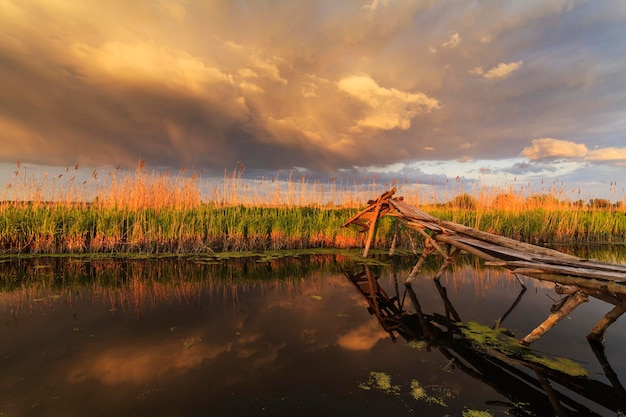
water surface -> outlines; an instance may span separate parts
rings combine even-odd
[[[569,415],[616,415],[615,405],[623,400],[620,381],[626,374],[626,359],[621,353],[626,345],[626,322],[622,317],[608,329],[604,356],[595,354],[584,336],[612,306],[592,297],[532,346],[542,355],[570,358],[586,370],[595,384],[576,390],[550,380],[561,408],[553,406],[541,389],[536,372],[521,363],[510,365],[518,371],[504,371],[498,359],[455,338],[426,341],[384,328],[371,305],[348,278],[351,273],[364,271],[365,266],[343,255],[290,257],[261,263],[258,259],[216,262],[168,259],[139,261],[127,260],[39,259],[0,263],[2,289],[0,297],[0,416],[153,416],[260,415],[287,416],[404,415],[461,416],[473,411],[485,411],[495,415],[555,415],[558,409]],[[463,322],[493,326],[509,309],[521,293],[520,282],[502,270],[478,268],[470,260],[441,278],[439,289],[432,280],[432,265],[411,286],[422,314],[451,317],[450,306]],[[551,283],[527,279],[525,293],[501,325],[520,339],[543,321],[558,298]],[[385,257],[384,264],[369,267],[384,293],[401,301],[405,312],[415,319],[416,307],[403,287],[412,259],[396,259],[393,268]],[[597,399],[597,387],[611,399]],[[441,290],[447,295],[447,309]]]

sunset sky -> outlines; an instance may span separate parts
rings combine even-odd
[[[295,0],[291,1],[175,0],[0,0],[0,179],[7,181],[17,161],[36,166],[101,168],[119,166],[131,168],[141,159],[153,168],[192,169],[218,175],[242,162],[249,177],[272,176],[277,172],[299,172],[318,178],[376,175],[430,184],[456,180],[531,184],[561,182],[582,196],[623,198],[626,171],[626,2],[614,0],[580,1],[554,0],[494,1]]]

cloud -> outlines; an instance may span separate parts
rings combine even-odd
[[[407,130],[411,125],[411,119],[419,114],[426,113],[441,107],[438,101],[421,93],[410,93],[391,88],[380,87],[370,76],[351,76],[341,79],[337,84],[339,90],[354,98],[363,104],[362,118],[355,123],[358,128],[371,128],[385,130],[398,129]]]
[[[588,152],[587,147],[583,144],[578,144],[571,141],[549,138],[532,139],[532,145],[523,149],[521,155],[525,156],[532,161],[539,160],[544,160],[564,158],[583,158]]]
[[[624,20],[605,3],[593,8],[566,0],[551,2],[532,1],[511,5],[477,1],[462,8],[449,2],[368,0],[342,2],[303,0],[281,3],[175,0],[130,3],[118,0],[97,3],[66,0],[53,2],[0,0],[0,149],[0,162],[69,166],[134,166],[140,158],[152,166],[196,168],[219,175],[239,161],[247,166],[246,176],[301,167],[321,177],[350,168],[434,161],[457,161],[467,156],[475,161],[516,157],[532,137],[581,137],[590,151],[585,162],[613,166],[619,164],[623,127],[619,104],[625,100],[623,40],[617,36]],[[507,79],[506,83],[467,82],[472,76],[493,80]],[[525,77],[510,76],[523,68]]]
[[[542,138],[540,139],[534,139],[531,146],[524,148],[521,155],[526,157],[532,161],[543,161],[560,159],[581,160],[596,163],[608,163],[617,166],[626,166],[626,148],[609,147],[589,150],[585,144],[579,144],[571,141],[549,138]]]
[[[470,71],[471,74],[487,79],[497,79],[504,78],[508,76],[519,69],[524,62],[520,59],[519,61],[513,62],[507,64],[501,63],[494,67],[486,71],[481,67],[476,67]]]
[[[589,151],[585,157],[585,160],[595,162],[611,162],[619,164],[622,166],[626,163],[626,148],[609,147],[609,148],[596,149]]]
[[[216,83],[233,84],[232,78],[217,68],[209,66],[199,57],[195,57],[187,52],[145,42],[125,43],[114,41],[95,48],[82,43],[75,43],[70,50],[76,59],[77,65],[81,65],[84,76],[90,78],[95,82],[111,82],[111,80],[135,84],[144,84],[148,83],[163,87],[186,91],[198,95],[206,93],[210,85]]]
[[[453,32],[452,34],[451,32],[449,39],[442,44],[441,46],[444,48],[454,48],[458,46],[462,40],[460,36],[457,32]]]

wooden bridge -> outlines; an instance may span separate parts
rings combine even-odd
[[[434,254],[443,257],[443,264],[432,279],[439,280],[461,252],[467,252],[484,260],[486,265],[499,266],[509,270],[517,277],[523,276],[556,283],[556,291],[566,296],[545,321],[519,342],[526,345],[532,343],[591,296],[604,301],[614,306],[592,330],[588,337],[590,339],[603,340],[606,329],[626,311],[626,265],[616,265],[577,257],[551,249],[526,243],[478,230],[456,223],[439,219],[404,202],[401,197],[394,197],[395,188],[381,195],[378,199],[368,202],[368,206],[345,223],[344,227],[353,225],[361,228],[367,235],[363,256],[367,257],[375,235],[378,220],[383,216],[392,216],[402,222],[409,228],[417,232],[424,239],[422,253],[406,280],[407,285],[418,276],[428,257]],[[395,248],[396,237],[394,236],[390,252]]]

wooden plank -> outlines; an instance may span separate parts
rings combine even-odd
[[[567,266],[578,267],[597,270],[617,272],[626,274],[626,265],[611,264],[597,261],[595,260],[582,259],[576,260],[563,260],[561,259],[557,260],[553,258],[548,257],[548,258],[539,257],[534,259],[540,260],[546,263],[556,263]]]
[[[533,260],[533,256],[522,251],[503,246],[473,238],[455,234],[454,239],[465,244],[475,247],[488,252],[501,259],[506,257],[511,258],[507,260],[522,260],[531,261]],[[495,255],[497,254],[502,256]]]
[[[533,254],[552,256],[558,258],[579,260],[581,258],[566,254],[555,250],[534,245],[522,242],[501,236],[481,231],[452,222],[442,220],[439,224],[441,227],[484,241],[496,244],[510,248]]]
[[[608,292],[622,295],[626,295],[626,286],[624,283],[588,278],[584,278],[558,274],[553,274],[526,268],[513,269],[512,272],[540,280],[553,282],[558,284],[573,285],[586,289],[602,292]]]
[[[490,265],[501,266],[512,268],[527,268],[541,271],[552,274],[559,274],[577,277],[598,279],[626,283],[626,274],[616,272],[583,268],[536,262],[520,261],[497,261],[495,262],[490,262]]]
[[[412,220],[431,222],[436,224],[442,221],[440,219],[425,212],[403,201],[395,198],[389,200],[389,203],[394,207],[406,218]]]
[[[375,208],[377,204],[375,203],[373,204],[368,205],[368,207],[362,210],[356,214],[342,225],[341,227],[346,227],[358,220],[367,213],[375,209]]]
[[[494,256],[469,245],[467,245],[455,239],[456,235],[442,235],[440,234],[435,236],[436,240],[450,245],[474,255],[475,255],[482,259],[490,261],[496,261],[499,259]]]

